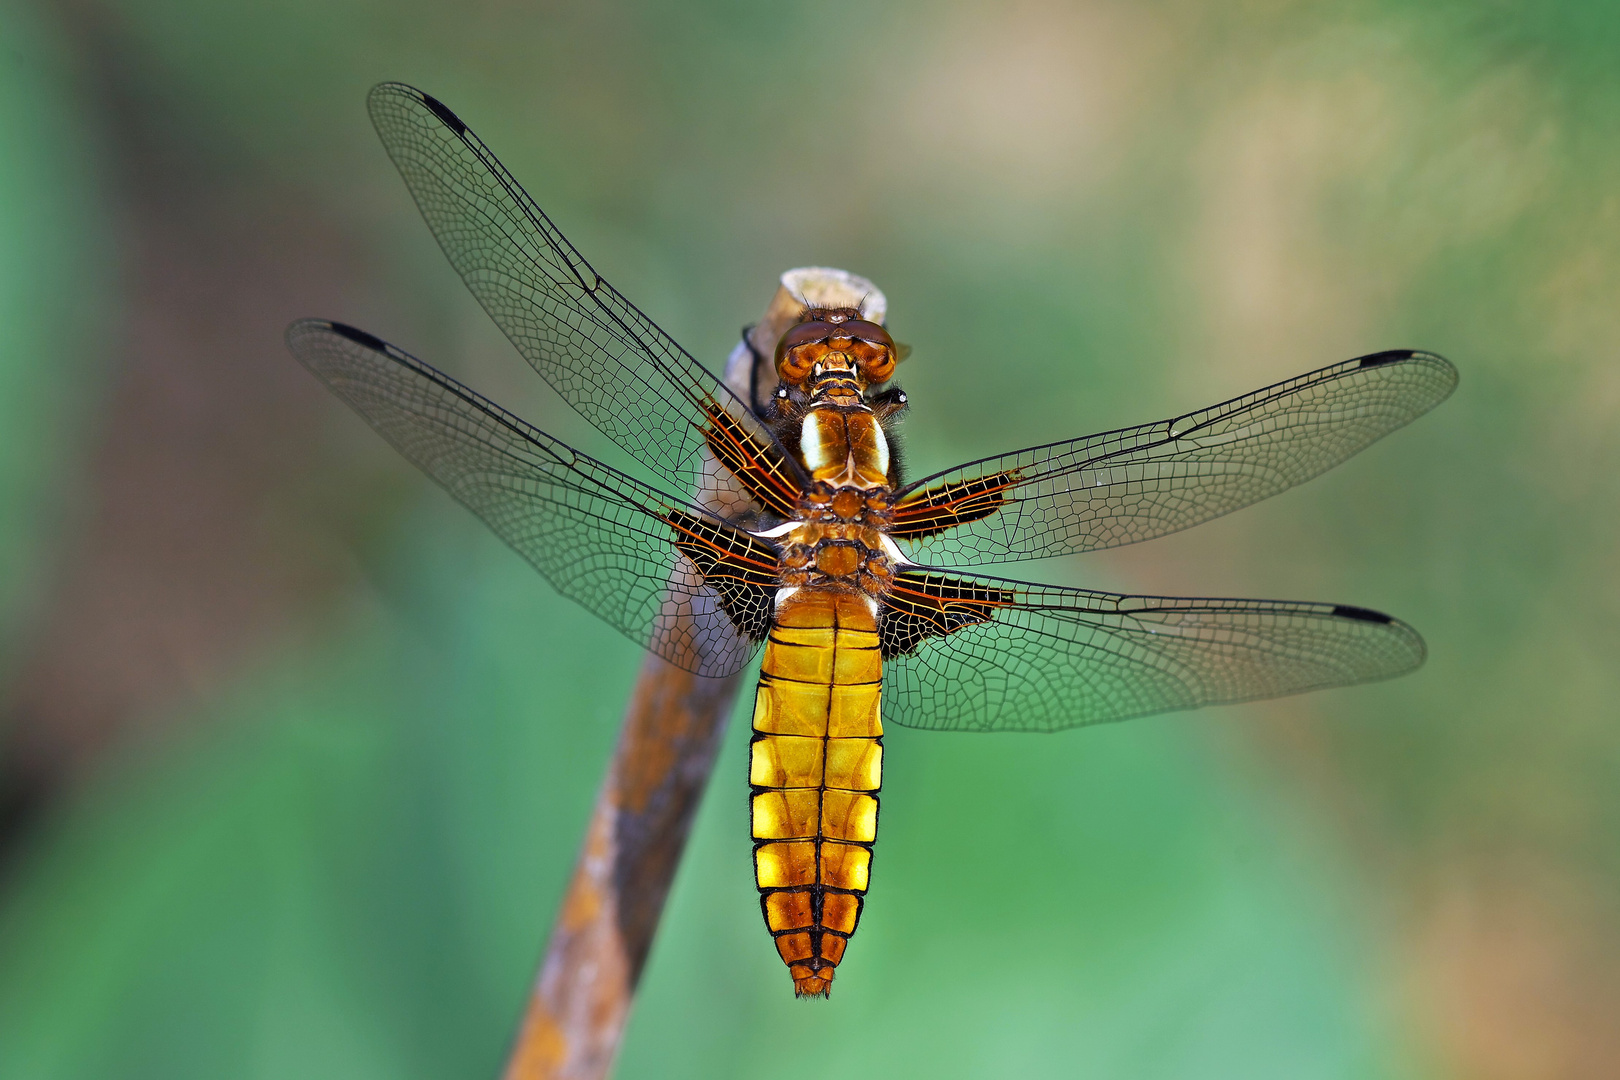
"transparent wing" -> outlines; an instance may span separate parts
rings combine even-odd
[[[767,543],[569,448],[417,359],[361,330],[329,322],[308,319],[290,326],[286,339],[297,358],[409,459],[477,515],[565,595],[670,662],[701,675],[720,676],[740,670],[766,632],[776,576],[776,555]]]
[[[1052,731],[1172,710],[1272,697],[1393,677],[1420,667],[1426,653],[1421,638],[1406,624],[1374,611],[1341,605],[1279,601],[1131,596],[916,569],[902,572],[885,602],[883,720],[909,727],[962,731]]]
[[[754,464],[755,496],[772,509],[790,508],[799,489],[799,468],[741,400],[592,269],[479,138],[444,103],[409,86],[385,82],[372,89],[367,104],[375,127],[442,249],[478,301],[536,371],[593,425],[681,492],[703,487],[702,449],[708,443]]]
[[[1028,559],[1130,544],[1183,529],[1251,504],[1313,478],[1439,404],[1456,386],[1457,374],[1450,362],[1432,353],[1398,350],[1342,362],[1194,413],[976,461],[917,481],[898,493],[893,536],[910,543],[918,558],[948,564]]]

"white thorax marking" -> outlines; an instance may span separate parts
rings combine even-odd
[[[819,417],[812,416],[806,417],[806,421],[801,428],[801,454],[807,468],[813,471],[826,465],[826,449],[821,436]]]
[[[805,523],[801,521],[789,521],[781,525],[762,531],[752,532],[754,536],[765,539],[773,539],[787,535],[795,529],[802,527]]]
[[[890,450],[882,426],[874,421],[873,426],[878,459],[877,464],[879,471],[886,475],[890,472]]]
[[[895,566],[902,566],[917,565],[905,557],[892,537],[887,534],[879,533],[879,543],[883,552]]]

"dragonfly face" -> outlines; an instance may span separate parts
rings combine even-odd
[[[1356,606],[1305,602],[1129,596],[985,576],[974,565],[1092,550],[1154,538],[1243,507],[1317,475],[1438,404],[1457,383],[1453,366],[1435,354],[1403,349],[1344,361],[1192,413],[991,457],[907,482],[884,429],[907,404],[892,380],[901,351],[858,296],[840,305],[808,303],[773,347],[777,385],[756,412],[596,273],[476,136],[444,104],[410,87],[384,83],[368,99],[372,120],[434,234],[469,288],[537,373],[666,487],[635,478],[566,446],[396,347],[344,324],[306,319],[287,331],[292,352],[390,442],[484,520],[558,589],[669,662],[707,677],[734,674],[764,645],[749,761],[756,878],[765,920],[800,995],[826,995],[864,905],[878,820],[883,723],[948,731],[1044,731],[1392,677],[1422,663],[1423,641],[1399,620]]]
[[[784,334],[776,348],[776,369],[782,385],[811,395],[816,401],[848,406],[860,403],[867,386],[886,382],[893,376],[897,362],[895,343],[881,326],[864,320],[859,309],[806,309],[799,323]]]

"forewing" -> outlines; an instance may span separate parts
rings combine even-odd
[[[933,562],[1009,561],[1119,546],[1175,532],[1251,504],[1316,476],[1439,404],[1455,387],[1458,375],[1448,360],[1431,353],[1401,350],[1367,356],[1318,370],[1194,413],[973,462],[917,481],[898,494],[893,535]]]
[[[776,577],[775,551],[765,542],[567,447],[424,363],[373,336],[342,324],[307,319],[289,328],[288,343],[297,358],[401,452],[482,519],[562,593],[670,662],[701,675],[720,676],[740,670],[765,634]]]
[[[882,638],[885,655],[883,719],[908,727],[964,731],[1052,731],[1166,711],[1279,696],[1394,677],[1417,668],[1424,659],[1423,641],[1408,625],[1377,612],[1340,605],[1278,601],[1130,596],[952,573],[906,570],[885,600]]]
[[[442,249],[478,301],[536,371],[592,424],[681,492],[704,487],[702,457],[706,440],[729,467],[749,464],[740,477],[761,504],[779,514],[791,509],[799,488],[797,466],[742,401],[593,270],[479,138],[443,103],[409,86],[385,82],[371,90],[368,106],[373,123]]]

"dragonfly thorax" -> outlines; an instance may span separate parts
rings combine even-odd
[[[781,584],[786,587],[814,586],[857,590],[870,596],[881,596],[892,587],[895,569],[893,562],[883,551],[882,531],[865,525],[835,522],[796,522],[783,536],[781,546]]]
[[[862,491],[890,487],[892,459],[887,439],[875,415],[864,405],[849,407],[826,406],[811,408],[803,417],[799,445],[801,459],[813,481],[834,488],[851,488]]]
[[[893,583],[894,563],[884,551],[884,534],[892,524],[893,500],[889,474],[890,455],[882,429],[869,409],[813,408],[804,416],[801,437],[802,460],[813,479],[798,499],[797,520],[781,531],[782,584],[789,586],[818,585],[857,589],[875,597],[887,592]]]

